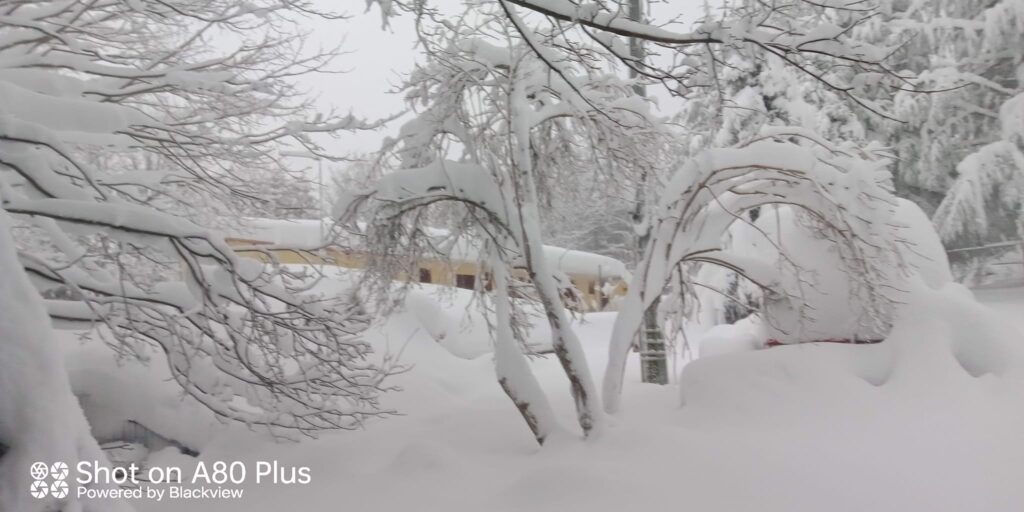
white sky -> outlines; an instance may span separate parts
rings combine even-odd
[[[401,77],[412,68],[419,54],[415,47],[412,21],[408,16],[392,19],[390,28],[383,29],[379,10],[375,7],[369,12],[364,12],[365,3],[361,0],[343,0],[353,6],[345,8],[352,19],[340,22],[329,22],[318,20],[309,28],[313,29],[317,40],[326,47],[345,41],[344,49],[350,53],[342,57],[340,65],[352,72],[342,75],[320,75],[306,79],[305,84],[319,95],[321,105],[326,109],[332,106],[342,112],[353,111],[356,115],[369,119],[377,119],[402,111],[405,107],[400,94],[393,93],[401,82]],[[340,139],[328,142],[329,149],[336,152],[368,152],[376,150],[384,136],[397,130],[401,121],[395,121],[383,130],[367,133],[343,134]],[[678,14],[684,14],[686,19],[694,19],[700,12],[705,0],[668,0],[651,7],[656,19],[663,20]],[[458,12],[469,0],[432,0],[432,5]],[[338,0],[319,0],[336,9]]]

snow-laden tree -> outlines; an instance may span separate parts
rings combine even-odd
[[[579,4],[563,0],[505,0],[503,4],[516,4],[545,17],[562,38],[552,51],[557,55],[576,54],[581,40],[596,42],[615,60],[632,70],[642,82],[663,85],[670,94],[684,97],[717,95],[717,114],[732,98],[725,97],[729,71],[741,86],[730,92],[747,96],[753,108],[769,108],[762,91],[748,89],[757,83],[743,83],[743,75],[771,74],[779,83],[765,82],[780,98],[770,106],[783,112],[775,118],[807,125],[805,120],[812,111],[801,88],[802,83],[811,82],[825,95],[817,100],[826,112],[839,104],[841,118],[852,119],[850,108],[886,119],[894,116],[873,99],[883,89],[908,87],[905,78],[893,73],[885,62],[890,50],[851,37],[854,30],[877,14],[871,6],[858,1],[822,3],[796,0],[788,2],[744,2],[726,5],[720,16],[705,18],[693,31],[678,31],[673,24],[628,19],[626,2]],[[666,251],[672,246],[685,252],[688,244],[675,239],[676,230],[664,228],[670,221],[663,216],[666,204],[685,204],[689,196],[694,213],[705,207],[699,173],[685,171],[716,154],[710,151],[685,162],[671,180],[678,185],[660,186],[661,212],[639,226],[651,230],[645,254],[658,254],[653,263],[650,256],[640,262],[625,305],[641,315],[666,291],[682,261]],[[605,377],[605,409],[616,410],[626,352],[641,324],[640,317],[627,311],[620,316]],[[700,146],[735,142],[721,139],[722,131],[741,142],[757,132],[762,121],[746,115],[730,127],[716,117],[716,133]],[[744,150],[754,184],[743,194],[760,195],[749,189],[775,184],[772,166],[762,167],[755,160],[772,158],[759,143],[756,148]],[[828,201],[806,206],[822,218],[858,213],[840,211],[841,204]],[[779,202],[802,203],[804,193],[795,188],[781,187],[773,192]],[[721,262],[712,257],[704,263],[716,263],[749,276],[753,262]],[[829,178],[803,168],[810,189],[827,187]],[[642,41],[648,45],[648,58],[639,60],[624,38]],[[871,245],[854,233],[845,233],[858,241],[847,244],[849,253],[864,251]],[[701,225],[677,219],[676,227],[688,236],[695,236]],[[884,279],[877,274],[868,288],[871,296],[879,292]],[[732,221],[747,208],[726,208]],[[665,269],[646,276],[650,267],[665,264]],[[717,245],[726,226],[710,236]],[[828,123],[855,133],[860,131],[856,125],[848,128]],[[886,230],[885,223],[876,226],[880,234]],[[727,175],[740,169],[723,169]],[[880,322],[880,314],[868,314]],[[684,191],[694,186],[691,197]],[[718,180],[722,176],[709,170]],[[552,55],[546,61],[558,61]]]
[[[546,69],[544,86],[560,92],[569,86],[561,104],[582,104],[591,118],[611,117],[615,111],[591,97],[593,93],[578,81],[579,72],[568,70],[568,63],[605,69],[609,66],[625,67],[639,78],[633,84],[661,85],[672,95],[688,97],[696,91],[715,90],[722,86],[722,70],[729,68],[732,54],[760,63],[773,59],[819,84],[841,100],[878,116],[892,116],[870,98],[878,87],[902,87],[906,84],[883,64],[889,50],[864,43],[851,36],[853,30],[877,13],[859,1],[818,3],[809,1],[753,2],[727,6],[722,17],[704,19],[694,30],[680,30],[677,23],[630,19],[627,1],[580,3],[564,0],[500,0],[476,4],[467,14],[448,21],[426,1],[370,0],[369,5],[378,4],[386,20],[401,10],[414,12],[424,45],[446,30],[456,34],[465,27],[477,27],[480,7],[496,5],[525,43],[535,60]],[[759,151],[764,145],[757,145],[758,150],[747,150],[744,162],[755,183],[767,185],[777,195],[776,202],[803,202],[811,189],[827,186],[829,176],[803,168],[763,169],[755,160],[778,155]],[[610,369],[606,376],[606,409],[615,409],[625,353],[640,325],[625,321],[617,332]],[[631,166],[632,189],[684,194],[689,184],[699,188],[699,181],[668,187],[657,178],[668,174],[658,161]],[[666,281],[677,265],[669,265],[662,278],[637,278],[629,289],[635,307],[645,308],[665,291]],[[658,231],[668,219],[661,217],[644,218],[642,206],[636,226],[640,240],[651,238],[647,251],[673,243],[673,238],[658,240],[673,233]],[[531,165],[526,155],[513,161],[518,168],[509,174],[513,190],[533,188],[545,169]],[[430,137],[442,133],[457,140],[470,125],[464,117],[445,117],[444,130],[435,130]],[[424,184],[422,172],[412,172],[388,182],[390,191],[408,189],[402,182],[415,184],[414,191]],[[509,155],[524,151],[522,142],[528,138],[513,123],[506,143]],[[838,204],[824,200],[808,207],[824,219],[834,218]],[[634,127],[616,122],[610,140],[627,136]],[[688,161],[674,180],[697,180]],[[514,101],[508,101],[506,115],[514,118],[524,110]],[[641,58],[630,48],[640,40],[647,45],[647,58]],[[546,273],[528,258],[527,266],[533,274],[545,277]],[[716,180],[738,169],[718,169],[711,165]],[[673,204],[686,198],[662,196],[661,204]],[[440,17],[442,32],[421,29],[425,26],[434,26]],[[551,107],[545,103],[533,105],[535,110],[544,111]],[[477,150],[472,144],[463,143],[469,155]],[[691,231],[697,224],[683,223],[679,226]],[[391,204],[408,205],[394,200],[393,196],[386,196]],[[637,203],[653,205],[657,202],[647,199]],[[859,245],[850,244],[849,251],[861,250]],[[537,96],[528,98],[535,103],[545,98]],[[440,193],[448,188],[431,184]],[[806,11],[815,11],[818,16],[804,16]],[[394,240],[410,236],[402,231]],[[704,199],[695,208],[707,207]],[[493,205],[493,198],[480,198]],[[701,189],[694,197],[704,198]],[[435,175],[442,171],[428,168]]]
[[[646,104],[633,96],[631,84],[608,73],[601,63],[587,57],[546,61],[555,34],[534,31],[508,5],[488,4],[456,23],[440,26],[427,40],[427,60],[410,75],[405,94],[416,114],[383,149],[392,167],[370,190],[352,196],[341,207],[355,229],[365,225],[366,252],[375,255],[369,271],[384,295],[389,294],[394,276],[416,272],[415,263],[425,258],[448,259],[462,251],[476,251],[489,273],[480,286],[494,291],[480,299],[491,309],[497,378],[541,444],[563,430],[527,364],[521,307],[514,297],[530,295],[540,302],[552,332],[552,346],[568,378],[580,426],[585,435],[601,427],[596,388],[562,299],[572,294],[570,281],[551,267],[545,255],[543,235],[544,205],[556,202],[563,195],[579,193],[585,180],[616,180],[628,191],[632,168],[655,163],[664,134],[649,117]]]
[[[50,323],[45,305],[25,273],[18,271],[19,263],[14,241],[10,235],[12,220],[6,212],[0,209],[0,268],[5,269],[0,294],[0,418],[0,506],[4,510],[33,511],[50,510],[56,500],[38,499],[29,493],[33,482],[29,470],[32,464],[41,461],[47,462],[87,460],[105,460],[105,456],[91,435],[88,424],[65,374],[63,354]],[[116,502],[98,504],[85,503],[85,511],[119,511],[128,509],[124,504]],[[77,485],[72,480],[70,492],[71,500],[77,503]]]
[[[631,216],[634,197],[624,195],[634,187],[609,189],[613,185],[596,181],[585,186],[580,194],[552,197],[552,203],[541,208],[546,240],[553,245],[581,250],[614,258],[631,266],[636,257],[637,248]]]
[[[775,57],[754,59],[736,52],[729,52],[723,59],[728,63],[719,74],[719,83],[716,88],[696,90],[688,95],[680,110],[674,117],[674,122],[679,126],[682,152],[679,158],[688,158],[706,149],[729,147],[756,136],[765,126],[782,126],[799,127],[815,132],[827,140],[865,143],[867,133],[861,119],[866,112],[843,100],[840,94]]]
[[[766,127],[798,127],[816,134],[823,139],[837,143],[866,144],[867,135],[863,117],[881,118],[843,99],[842,93],[776,56],[753,52],[748,48],[723,47],[715,53],[716,83],[713,87],[696,88],[689,92],[672,122],[679,129],[678,159],[682,163],[708,149],[732,147],[756,136]],[[731,323],[757,310],[761,293],[759,288],[728,268],[706,266],[688,302],[699,302],[700,317],[707,321]],[[828,21],[837,14],[808,4],[795,5],[788,14],[809,26]],[[694,311],[677,300],[672,300],[662,308],[662,314],[671,314],[668,310],[681,308]],[[704,19],[728,18],[730,10],[723,13],[711,11],[704,13]],[[760,211],[754,209],[745,214],[754,221]],[[724,241],[723,249],[730,246],[731,231]],[[750,6],[753,2],[740,2],[734,4]]]
[[[388,368],[371,360],[371,347],[357,336],[365,321],[358,304],[346,299],[314,297],[300,293],[311,284],[299,275],[238,257],[215,228],[214,219],[237,211],[237,203],[264,201],[248,177],[279,172],[282,188],[288,179],[282,154],[287,150],[323,155],[313,136],[370,126],[349,116],[317,114],[293,82],[295,77],[327,69],[336,50],[308,50],[301,23],[304,16],[339,17],[303,1],[151,0],[77,2],[0,0],[0,215],[4,217],[0,251],[12,251],[9,240],[14,236],[18,264],[3,269],[16,283],[28,276],[43,295],[61,286],[73,300],[48,300],[47,311],[58,325],[79,328],[100,325],[97,331],[120,356],[167,365],[182,390],[221,417],[284,435],[360,426],[367,417],[383,413],[377,403]],[[1,441],[13,454],[25,449],[11,431],[36,432],[57,447],[67,445],[49,425],[61,422],[75,429],[85,428],[80,411],[68,406],[67,418],[51,417],[32,407],[3,410]],[[5,379],[19,359],[0,358],[0,396],[9,397],[30,392]],[[0,343],[32,351],[52,351],[46,343],[32,344],[4,330]],[[24,474],[19,457],[0,457],[1,475]],[[0,509],[27,510],[53,507],[48,500],[37,500],[30,509],[8,507],[12,496],[0,495]],[[73,465],[81,453],[44,453]],[[66,374],[38,375],[65,384]],[[38,401],[66,400],[67,396],[37,396]]]
[[[706,149],[729,147],[756,136],[763,126],[801,127],[815,132],[827,140],[864,143],[865,130],[861,118],[870,113],[843,99],[846,93],[791,64],[778,56],[757,51],[747,46],[726,45],[709,54],[710,65],[714,67],[714,82],[706,87],[694,87],[684,95],[686,100],[673,118],[681,131],[683,159]],[[844,15],[833,10],[819,8],[807,2],[793,2],[786,15],[792,20],[808,27],[836,21]],[[705,12],[702,19],[727,24],[743,18],[750,9],[755,9],[757,2],[740,0],[726,4],[746,6],[738,10],[724,9]],[[867,93],[866,83],[871,76],[867,73],[849,83],[854,89],[848,92]]]
[[[936,226],[944,240],[953,244],[980,244],[997,240],[1008,235],[1017,240],[1024,239],[1024,92],[1005,102],[1000,109],[1001,135],[999,140],[985,145],[963,159],[957,166],[957,178],[933,217]]]
[[[699,267],[709,264],[733,271],[762,290],[768,304],[765,322],[783,321],[780,330],[799,323],[802,317],[813,315],[814,304],[806,303],[801,288],[817,286],[811,270],[799,267],[786,253],[801,251],[801,247],[777,247],[781,268],[728,249],[723,236],[735,222],[755,226],[745,213],[769,205],[786,205],[798,208],[821,237],[832,241],[843,271],[849,276],[850,315],[857,314],[856,323],[870,333],[885,333],[891,324],[892,306],[904,291],[893,287],[904,268],[898,247],[905,242],[893,213],[898,205],[889,188],[891,179],[878,148],[859,149],[850,145],[836,146],[803,128],[765,127],[760,135],[731,148],[708,149],[689,160],[668,182],[653,218],[652,239],[638,265],[613,330],[603,396],[606,411],[618,410],[625,362],[636,332],[641,326],[644,311],[662,295],[683,299],[694,296],[695,288],[714,286],[700,281]],[[781,286],[780,274],[787,275],[794,286]],[[683,308],[674,309],[681,316],[688,312]]]
[[[879,96],[879,101],[889,106],[902,123],[882,123],[868,118],[869,129],[894,148],[896,158],[893,168],[897,193],[914,200],[930,213],[934,212],[960,174],[959,165],[982,147],[999,139],[1001,106],[1022,91],[1022,65],[1024,61],[1024,6],[1018,0],[936,0],[920,2],[883,0],[878,2],[878,15],[855,29],[857,36],[892,49],[889,64],[902,73],[917,75],[917,87],[937,92],[930,94],[917,94],[909,90]],[[963,241],[946,240],[955,245],[972,243],[984,235],[977,232],[965,232]]]
[[[316,182],[305,168],[294,170],[273,170],[269,172],[256,170],[246,180],[247,184],[253,188],[252,198],[243,198],[230,208],[247,217],[288,219],[305,219],[322,217],[322,209],[317,200],[321,184]]]
[[[850,32],[876,14],[873,7],[860,1],[819,2],[796,0],[769,3],[761,2],[726,3],[721,10],[722,15],[705,17],[693,30],[683,30],[675,20],[652,20],[635,21],[628,18],[627,1],[576,4],[568,0],[502,0],[506,4],[513,4],[543,16],[553,26],[562,28],[560,35],[566,43],[558,46],[560,52],[575,52],[579,45],[570,43],[582,38],[592,41],[646,82],[662,85],[673,95],[685,95],[695,89],[719,87],[718,75],[729,66],[728,55],[738,53],[759,60],[774,56],[856,104],[882,115],[889,116],[865,96],[866,89],[875,84],[896,83],[896,79],[884,64],[887,50],[852,38]],[[628,38],[646,42],[646,58],[640,59],[629,51]]]

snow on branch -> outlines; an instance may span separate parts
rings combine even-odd
[[[692,90],[719,86],[718,68],[727,69],[726,48],[758,60],[777,59],[873,113],[892,119],[897,119],[862,90],[865,82],[878,83],[882,78],[896,86],[905,86],[908,79],[890,70],[885,63],[892,50],[854,39],[853,30],[877,14],[872,7],[859,2],[816,2],[798,0],[776,3],[754,2],[731,8],[725,18],[705,20],[691,31],[682,32],[652,20],[635,20],[630,18],[624,2],[577,3],[566,0],[498,0],[512,18],[518,18],[510,6],[517,6],[546,17],[555,41],[544,48],[535,45],[534,50],[557,72],[557,64],[568,53],[594,53],[593,44],[607,57],[622,64],[635,73],[641,83],[663,84],[671,94],[685,96]],[[648,58],[638,57],[623,40],[648,42]],[[568,30],[575,25],[579,30]]]
[[[90,322],[120,356],[150,361],[154,347],[183,390],[219,416],[290,437],[331,429],[359,428],[369,418],[393,413],[378,401],[388,387],[383,380],[399,369],[387,355],[376,354],[359,335],[369,321],[362,305],[354,296],[323,297],[307,293],[315,276],[239,257],[223,239],[223,229],[278,191],[302,190],[286,159],[297,152],[327,159],[341,159],[321,146],[316,135],[378,128],[383,121],[366,121],[349,114],[318,112],[295,78],[333,71],[339,48],[311,49],[302,26],[303,17],[342,18],[302,0],[236,2],[227,0],[45,2],[0,1],[0,208],[13,218],[20,266],[42,293],[60,287],[72,300],[46,302],[56,324],[79,328]]]
[[[413,274],[422,260],[465,261],[468,253],[487,273],[482,280],[497,293],[481,296],[496,347],[498,379],[540,444],[561,429],[523,358],[524,331],[519,328],[505,329],[505,321],[523,317],[519,297],[526,294],[537,300],[551,329],[552,347],[569,381],[580,428],[585,436],[601,429],[597,392],[564,301],[577,293],[544,244],[542,225],[546,206],[579,192],[575,185],[600,180],[617,191],[627,188],[640,167],[653,168],[670,137],[650,112],[648,103],[634,95],[630,82],[619,79],[588,56],[547,52],[551,35],[535,32],[496,3],[481,4],[476,22],[420,26],[428,57],[411,74],[405,86],[406,98],[416,115],[401,127],[398,137],[386,142],[377,159],[381,176],[370,189],[348,196],[338,214],[359,236],[370,259],[365,288],[388,300],[394,299],[393,277]]]
[[[1018,94],[1002,105],[999,117],[1001,124],[1001,139],[983,146],[963,159],[956,167],[958,175],[936,212],[933,220],[941,237],[948,243],[967,245],[993,241],[990,237],[1000,226],[1005,231],[1015,232],[1020,237],[1024,237],[1024,149],[1024,94]],[[1011,224],[1007,230],[1002,224]]]
[[[886,184],[885,162],[870,152],[833,146],[800,129],[772,128],[760,136],[732,148],[706,150],[687,162],[672,177],[664,191],[652,223],[652,240],[637,268],[626,300],[614,327],[604,387],[604,404],[607,411],[617,411],[626,357],[646,311],[670,286],[683,286],[672,293],[686,294],[694,284],[692,264],[712,264],[737,272],[766,291],[801,308],[799,292],[780,288],[779,270],[725,251],[722,245],[725,231],[735,222],[749,222],[743,214],[749,210],[769,205],[788,205],[804,211],[823,236],[833,241],[847,273],[857,276],[858,285],[852,293],[868,301],[868,323],[887,324],[890,301],[897,300],[901,291],[891,289],[892,275],[903,267],[894,248],[902,242],[892,218],[896,203]],[[794,248],[778,248],[781,257]],[[801,269],[790,266],[789,272],[799,273]]]

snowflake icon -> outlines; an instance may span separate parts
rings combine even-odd
[[[30,467],[30,475],[33,480],[44,480],[48,476],[49,470],[48,466],[43,462],[34,462]]]
[[[69,472],[69,468],[67,464],[63,462],[55,462],[50,468],[50,476],[57,481],[61,481],[65,480],[68,476]]]
[[[68,494],[69,490],[68,486],[66,482],[62,480],[58,480],[53,483],[50,487],[50,493],[54,498],[61,499],[65,498]]]
[[[46,482],[39,480],[35,480],[32,484],[30,488],[30,492],[33,497],[39,499],[45,498],[49,492],[49,487]]]

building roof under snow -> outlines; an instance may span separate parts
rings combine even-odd
[[[228,238],[235,238],[299,249],[314,249],[323,245],[324,234],[329,233],[333,222],[329,219],[287,219],[247,218],[242,221],[242,225],[228,234]],[[583,274],[628,280],[630,276],[623,262],[613,258],[593,253],[554,246],[544,245],[544,252],[548,262],[555,270],[570,274]],[[478,261],[478,252],[470,243],[458,243],[452,250],[452,258],[457,261],[474,262]],[[445,235],[445,231],[437,230],[439,238]]]

